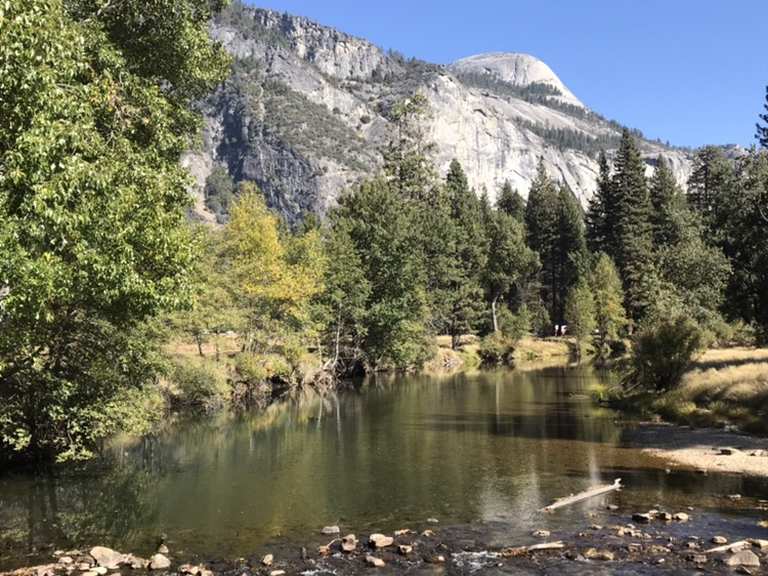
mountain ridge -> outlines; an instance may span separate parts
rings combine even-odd
[[[388,114],[394,103],[419,91],[427,97],[432,113],[425,130],[436,146],[435,163],[443,174],[454,157],[461,162],[475,191],[487,190],[491,200],[506,179],[526,197],[540,156],[551,175],[567,184],[585,205],[595,188],[598,171],[596,153],[604,147],[610,155],[617,146],[621,127],[587,108],[541,59],[522,53],[489,53],[465,57],[449,65],[433,64],[387,52],[367,41],[304,18],[234,3],[209,26],[212,36],[223,44],[235,60],[232,77],[202,107],[206,119],[202,147],[186,155],[185,162],[195,178],[196,211],[202,218],[212,219],[205,209],[205,181],[216,166],[226,169],[234,181],[254,180],[264,192],[268,202],[293,222],[310,212],[324,214],[334,205],[340,192],[381,169],[379,150],[389,139],[393,129]],[[641,148],[651,173],[656,155],[665,155],[680,185],[685,185],[692,161],[688,152],[641,139]]]

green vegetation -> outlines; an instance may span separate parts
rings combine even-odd
[[[87,1],[29,0],[0,4],[0,119],[0,329],[0,453],[63,459],[88,458],[98,441],[141,410],[136,392],[153,379],[159,367],[157,349],[144,321],[181,304],[187,297],[194,247],[185,223],[187,176],[179,166],[180,155],[188,148],[199,121],[189,105],[224,77],[227,57],[208,39],[207,22],[220,3],[207,0],[163,0],[149,4],[136,0],[108,3]]]

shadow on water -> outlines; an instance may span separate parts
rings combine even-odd
[[[658,503],[671,507],[694,506],[741,514],[737,506],[721,497],[724,493],[767,494],[763,481],[727,476],[703,477],[681,472],[668,474],[626,437],[628,432],[617,424],[613,412],[590,403],[588,389],[600,375],[585,367],[488,373],[435,378],[411,376],[372,379],[339,395],[307,396],[294,403],[273,406],[260,413],[236,417],[226,414],[178,421],[147,439],[116,438],[98,466],[41,477],[11,474],[0,478],[0,565],[19,565],[23,555],[48,547],[100,543],[144,554],[152,550],[160,533],[167,533],[175,549],[204,556],[233,557],[249,555],[274,538],[300,539],[326,524],[337,523],[356,531],[397,528],[435,516],[445,523],[496,522],[521,535],[543,522],[537,510],[555,498],[621,476],[629,488],[614,497],[626,507],[647,508]],[[546,519],[547,526],[566,526],[587,509],[604,504],[599,500]]]

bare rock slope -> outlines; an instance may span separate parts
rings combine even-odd
[[[235,58],[233,75],[204,106],[206,125],[202,146],[184,158],[197,182],[197,210],[201,213],[204,181],[216,165],[225,168],[235,181],[254,180],[265,193],[269,202],[294,221],[307,212],[326,213],[343,190],[380,169],[380,148],[388,141],[392,128],[388,113],[394,103],[419,91],[428,98],[432,111],[426,132],[436,145],[436,162],[445,171],[453,158],[460,160],[477,192],[486,190],[492,200],[506,179],[525,196],[534,177],[538,158],[542,156],[552,176],[564,181],[585,204],[595,188],[598,169],[596,160],[599,150],[616,151],[622,126],[588,109],[543,62],[530,55],[509,53],[482,54],[465,58],[449,66],[436,65],[385,52],[373,44],[305,19],[235,3],[211,25],[211,32]],[[656,156],[665,155],[682,185],[690,172],[690,153],[641,139],[641,147],[651,172]]]

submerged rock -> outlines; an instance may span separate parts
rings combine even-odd
[[[367,555],[365,559],[366,563],[374,567],[384,567],[385,565],[385,561],[380,558],[371,555]]]
[[[330,526],[326,526],[322,528],[321,533],[325,535],[336,535],[340,534],[340,527],[336,525],[332,525]]]
[[[711,542],[714,544],[720,545],[724,545],[728,543],[728,539],[722,536],[719,535],[712,537]]]
[[[607,561],[612,561],[616,558],[613,552],[606,550],[598,550],[594,548],[590,548],[584,553],[584,557],[588,559],[594,560]]]

